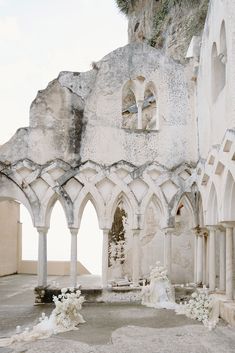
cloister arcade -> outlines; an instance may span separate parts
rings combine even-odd
[[[110,283],[124,278],[134,287],[138,287],[149,275],[157,260],[165,265],[172,283],[206,285],[211,292],[226,293],[226,299],[234,300],[235,218],[235,143],[234,114],[235,108],[234,91],[235,74],[233,37],[229,33],[235,33],[234,21],[231,21],[229,7],[234,11],[234,5],[219,1],[213,3],[205,27],[213,30],[203,32],[202,38],[193,37],[187,56],[191,62],[185,66],[145,43],[131,43],[107,55],[90,72],[63,72],[37,95],[31,106],[29,127],[20,129],[0,150],[0,200],[16,200],[25,206],[38,233],[38,287],[43,288],[47,285],[47,237],[52,211],[56,202],[61,203],[71,237],[70,256],[70,286],[77,286],[78,264],[77,244],[84,210],[88,202],[92,203],[96,212],[99,228],[103,232],[102,255],[102,288],[107,288]],[[193,78],[190,72],[193,68]]]
[[[225,290],[228,298],[232,300],[234,291],[233,268],[234,255],[233,238],[233,231],[235,215],[235,178],[233,165],[235,152],[234,131],[230,129],[225,136],[220,148],[212,149],[205,163],[200,162],[195,170],[184,164],[177,168],[173,172],[156,163],[136,167],[122,161],[108,167],[102,167],[91,161],[87,161],[75,169],[61,160],[56,160],[44,166],[37,165],[28,160],[20,161],[13,165],[1,164],[0,181],[0,200],[10,199],[20,201],[27,209],[38,232],[38,287],[47,285],[47,233],[50,226],[50,218],[54,204],[58,200],[63,207],[71,237],[70,282],[74,287],[77,283],[77,238],[85,205],[91,201],[96,211],[99,224],[99,228],[103,230],[102,281],[104,289],[108,285],[108,281],[114,279],[115,275],[110,266],[109,234],[117,207],[124,209],[127,217],[125,235],[128,239],[128,254],[125,259],[125,273],[134,286],[138,286],[141,279],[148,276],[150,267],[158,260],[164,263],[173,282],[195,283],[208,285],[212,292],[218,287],[221,292]],[[194,259],[191,264],[188,258]]]
[[[109,234],[117,207],[121,207],[125,210],[127,217],[126,233],[129,239],[129,255],[127,256],[126,273],[134,285],[138,285],[140,279],[149,274],[149,266],[153,266],[160,256],[159,247],[164,245],[165,257],[161,259],[168,267],[169,272],[171,272],[171,239],[170,230],[174,232],[175,218],[179,202],[183,203],[186,209],[192,203],[188,201],[188,197],[193,200],[194,196],[190,189],[195,187],[194,175],[190,171],[189,166],[181,166],[173,173],[158,164],[145,165],[140,168],[121,162],[105,168],[89,161],[74,169],[61,160],[57,160],[45,166],[38,166],[27,159],[10,166],[1,165],[0,197],[19,201],[27,208],[32,218],[33,223],[38,232],[38,286],[47,286],[47,233],[50,226],[50,217],[54,205],[57,199],[63,207],[71,237],[71,285],[75,286],[77,279],[77,238],[84,208],[87,202],[91,201],[96,211],[100,229],[103,229],[102,281],[104,288],[112,277],[108,268],[109,258]],[[160,237],[154,248],[155,253],[149,263],[145,261],[148,251],[148,245],[157,232]],[[157,223],[152,230],[151,222]],[[148,226],[153,232],[151,236],[148,231]],[[192,228],[195,223],[192,219]],[[193,216],[194,211],[190,210]]]
[[[229,129],[226,133],[221,145],[212,148],[206,161],[199,164],[197,169],[198,179],[198,185],[202,199],[203,216],[200,221],[200,230],[196,236],[197,248],[197,257],[201,258],[198,267],[197,281],[202,282],[208,285],[211,291],[214,291],[216,287],[221,291],[226,290],[227,299],[233,299],[234,295],[234,237],[233,232],[235,216],[235,196],[234,192],[235,186],[234,161],[235,146],[234,141],[234,129]],[[219,267],[216,263],[216,250],[218,251]]]

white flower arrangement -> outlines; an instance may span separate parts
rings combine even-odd
[[[109,251],[110,263],[113,267],[116,264],[123,264],[125,260],[126,256],[125,249],[125,241],[123,240],[119,240],[117,243],[111,242],[109,247]]]
[[[156,266],[151,270],[150,275],[150,281],[153,280],[158,280],[169,281],[167,275],[167,269],[161,265],[160,261],[157,261],[156,264]]]
[[[155,268],[152,269],[150,273],[150,284],[146,286],[144,281],[141,293],[142,300],[141,303],[149,307],[160,308],[174,309],[175,307],[174,292],[170,282],[167,275],[167,271],[165,267],[161,266],[161,263],[158,261],[156,264]]]
[[[67,330],[74,329],[79,323],[83,323],[85,322],[82,316],[79,311],[81,310],[83,302],[84,302],[84,298],[81,294],[81,290],[74,290],[74,288],[61,288],[61,294],[52,298],[55,304],[55,308],[52,313],[55,318],[56,326],[61,330],[65,329]]]
[[[39,323],[31,329],[27,328],[21,333],[21,327],[18,325],[16,328],[16,334],[8,338],[0,339],[0,347],[5,347],[10,345],[16,342],[27,342],[34,341],[38,339],[42,339],[49,338],[51,335],[72,330],[76,330],[78,324],[85,322],[82,316],[79,311],[82,307],[82,303],[84,302],[84,298],[81,294],[81,290],[76,290],[73,288],[63,288],[58,296],[54,296],[53,300],[55,304],[55,308],[49,317],[43,313],[39,319]]]
[[[205,287],[201,292],[197,293],[197,292],[192,293],[191,298],[188,303],[184,305],[184,312],[186,316],[192,319],[197,320],[203,323],[205,327],[206,327],[210,330],[212,330],[216,325],[219,319],[217,313],[216,315],[213,319],[211,318],[212,314],[212,310],[214,302],[212,298],[208,295],[208,291]]]

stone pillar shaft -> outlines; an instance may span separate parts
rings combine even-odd
[[[225,291],[226,285],[226,239],[224,231],[221,231],[220,238],[220,262],[220,275],[219,288],[221,291]]]
[[[229,300],[232,300],[233,298],[233,252],[233,228],[231,227],[226,227],[226,295]]]
[[[198,235],[198,239],[197,243],[198,247],[197,248],[197,282],[198,284],[202,283],[203,271],[203,240],[202,235]]]
[[[167,230],[164,237],[164,265],[167,270],[168,274],[168,276],[171,280],[172,270],[172,236]]]
[[[209,287],[210,291],[214,291],[215,289],[216,276],[215,263],[215,239],[216,229],[213,227],[209,227]]]
[[[78,229],[74,228],[70,228],[71,238],[71,253],[70,272],[70,282],[72,287],[75,288],[77,287],[77,239]]]
[[[142,129],[142,124],[143,126],[142,121],[142,107],[143,103],[144,102],[140,101],[137,103],[138,113],[138,118],[137,127],[138,129]]]
[[[135,286],[139,286],[139,271],[140,267],[139,260],[140,262],[139,255],[139,240],[140,230],[133,230],[133,262],[132,275],[133,285]]]
[[[46,228],[37,228],[38,234],[38,265],[37,263],[38,270],[37,268],[38,276],[38,286],[43,286],[44,288],[47,284],[47,233],[48,229]]]
[[[107,229],[103,229],[103,240],[102,257],[102,282],[103,288],[107,288],[108,282],[108,254],[109,238],[108,240],[109,230]]]
[[[197,252],[198,244],[197,246],[198,239],[198,235],[196,232],[194,239],[194,283],[197,283]]]
[[[206,275],[207,259],[207,237],[204,233],[203,238],[203,270],[202,283],[206,285],[207,281],[206,279],[207,275]]]
[[[206,239],[206,286],[209,287],[209,244],[210,240],[208,235]]]

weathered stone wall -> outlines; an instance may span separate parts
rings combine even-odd
[[[234,19],[235,13],[235,2],[226,0],[226,1],[219,0],[217,1],[212,1],[210,5],[209,12],[202,39],[202,44],[200,58],[199,72],[197,82],[197,101],[199,141],[200,154],[202,158],[207,158],[208,153],[213,145],[220,144],[227,129],[235,126],[235,98],[234,94],[235,90],[235,43],[234,39],[235,25]],[[224,79],[224,86],[222,81],[220,90],[214,95],[213,90],[219,87],[221,79]],[[224,78],[220,77],[219,69],[224,66]],[[218,66],[213,69],[213,59]],[[212,53],[214,46],[216,49],[216,54]],[[225,30],[225,37],[223,34],[223,26]]]
[[[162,52],[147,45],[135,43],[118,49],[102,59],[91,72],[78,74],[74,73],[61,73],[59,77],[48,85],[44,91],[40,91],[31,106],[30,113],[30,124],[29,128],[20,129],[8,143],[1,147],[0,157],[2,162],[13,162],[25,158],[32,160],[36,163],[43,164],[56,158],[62,159],[74,165],[89,160],[103,164],[111,164],[121,160],[137,165],[152,161],[156,161],[171,169],[184,162],[193,163],[197,162],[196,135],[196,127],[188,95],[188,89],[183,66],[164,56]],[[156,86],[159,121],[158,130],[135,130],[122,128],[122,88],[129,80],[133,80],[140,76],[147,82],[152,82]]]
[[[128,16],[128,28],[129,42],[146,42],[156,48],[162,48],[167,55],[185,64],[185,58],[188,47],[193,35],[201,35],[204,25],[206,17],[209,0],[137,0],[131,1],[125,0],[117,1],[117,3],[121,11],[123,11]],[[123,3],[126,3],[125,7]]]
[[[0,276],[16,273],[18,268],[18,239],[20,227],[19,220],[20,222],[20,207],[19,203],[12,201],[0,201],[0,245],[1,243],[0,250]]]

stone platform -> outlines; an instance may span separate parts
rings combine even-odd
[[[213,296],[216,300],[219,300],[219,304],[220,316],[224,321],[228,323],[232,326],[235,327],[235,301],[228,300],[225,295],[226,294],[217,294],[213,294]]]

